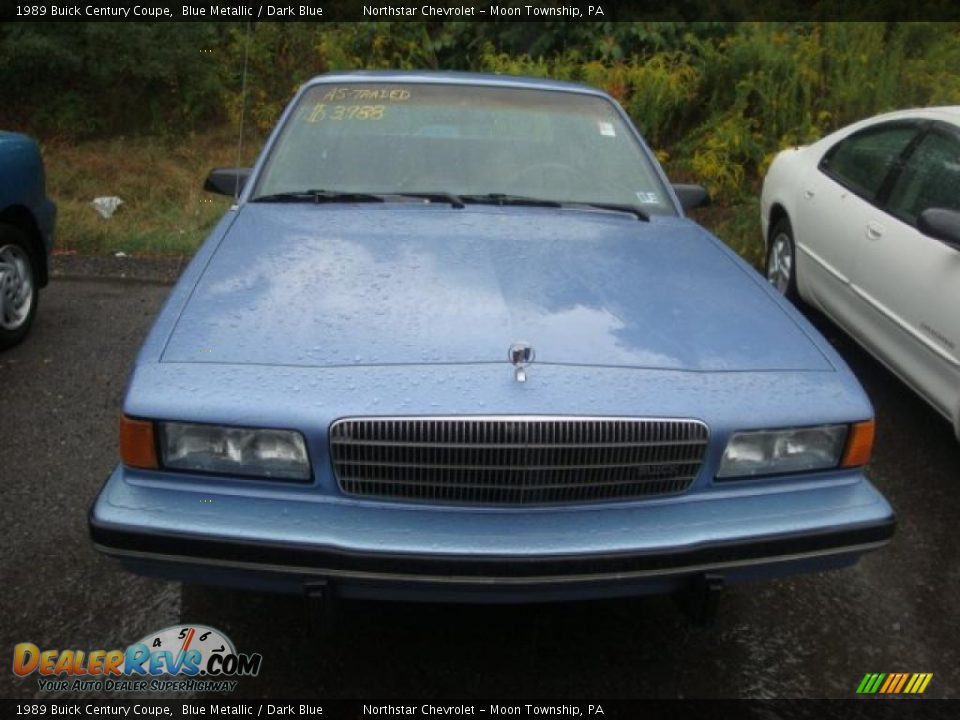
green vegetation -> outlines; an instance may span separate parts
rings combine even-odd
[[[203,180],[211,167],[236,165],[236,137],[222,132],[187,136],[176,142],[163,136],[117,137],[81,141],[74,144],[57,142],[44,147],[49,193],[58,203],[57,251],[96,254],[120,251],[145,255],[190,255],[229,205],[229,199],[202,191]],[[104,219],[92,208],[92,198],[105,195],[117,195],[125,202],[110,219]]]
[[[581,81],[605,88],[625,106],[674,178],[708,185],[716,203],[697,217],[754,263],[762,255],[757,198],[764,171],[779,148],[809,141],[856,119],[900,107],[960,103],[960,24],[956,23],[544,23],[266,23],[254,25],[204,23],[150,24],[10,24],[0,28],[0,79],[13,102],[0,105],[0,126],[27,131],[43,140],[52,193],[61,206],[61,247],[84,252],[190,253],[223,209],[224,202],[199,190],[207,168],[236,163],[235,141],[241,113],[241,74],[245,50],[249,49],[245,121],[251,153],[298,85],[313,74],[349,68],[438,68],[534,75]],[[88,204],[97,195],[119,195],[126,203],[111,220],[102,220]]]

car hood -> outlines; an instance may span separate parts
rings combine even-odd
[[[622,213],[574,210],[385,203],[379,205],[249,204],[241,207],[185,303],[165,346],[162,361],[316,367],[423,364],[505,363],[511,343],[526,342],[535,348],[535,363],[706,371],[769,370],[827,370],[833,367],[791,315],[762,285],[762,280],[726,252],[697,225],[682,218],[656,218],[647,223]]]
[[[0,130],[0,144],[15,142],[15,143],[28,142],[32,142],[28,136],[10,131]]]

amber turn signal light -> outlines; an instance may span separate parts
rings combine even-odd
[[[137,468],[154,469],[158,468],[156,446],[153,422],[133,419],[123,415],[120,420],[120,454],[122,462],[128,466]]]
[[[869,461],[871,456],[875,433],[875,420],[871,420],[851,425],[841,467],[856,467],[866,465]]]

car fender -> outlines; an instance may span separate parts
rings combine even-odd
[[[42,202],[44,194],[44,171],[38,146],[33,140],[21,134],[0,132],[0,208],[0,213],[13,206],[21,205],[30,208]]]
[[[44,168],[38,144],[32,139],[19,133],[0,132],[0,222],[14,226],[26,234],[33,246],[33,251],[39,272],[40,287],[47,284],[47,256],[53,245],[53,235],[56,216],[56,206],[46,197]]]
[[[765,251],[769,245],[769,233],[775,221],[776,209],[780,207],[789,219],[794,217],[793,199],[795,195],[795,188],[803,169],[801,163],[805,148],[795,147],[780,151],[773,160],[765,176],[761,193],[761,219]]]

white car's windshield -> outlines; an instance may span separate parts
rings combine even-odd
[[[471,85],[362,82],[322,84],[308,89],[295,107],[269,157],[253,195],[254,199],[306,192],[390,194],[450,194],[466,200],[501,196],[567,203],[592,203],[635,207],[645,214],[676,214],[654,166],[614,106],[604,98],[582,93]]]

